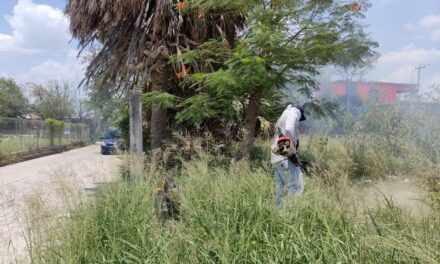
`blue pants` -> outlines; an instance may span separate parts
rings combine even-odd
[[[279,207],[281,204],[283,196],[284,197],[287,195],[302,194],[304,186],[303,174],[299,166],[296,165],[291,161],[287,159],[274,164],[275,168],[275,174],[276,196],[276,205]]]

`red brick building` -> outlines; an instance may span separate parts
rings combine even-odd
[[[383,82],[356,82],[336,81],[330,83],[327,87],[323,88],[320,93],[338,97],[347,95],[350,96],[357,96],[363,99],[375,99],[383,103],[396,102],[402,97],[406,95],[416,95],[418,90],[416,84],[391,83]]]

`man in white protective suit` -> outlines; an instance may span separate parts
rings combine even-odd
[[[294,103],[288,103],[286,108],[276,123],[275,130],[274,140],[271,148],[272,152],[271,157],[271,162],[275,167],[276,203],[277,207],[281,206],[282,198],[288,195],[300,194],[303,192],[304,186],[303,174],[300,168],[300,164],[298,156],[299,138],[299,131],[298,127],[299,121],[306,120],[303,109],[304,108]]]

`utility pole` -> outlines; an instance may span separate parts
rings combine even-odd
[[[130,182],[137,182],[140,180],[143,170],[143,147],[142,124],[142,109],[141,90],[131,89],[129,91],[129,105],[130,127],[130,166]]]
[[[426,68],[426,65],[422,65],[420,66],[416,66],[415,69],[416,69],[418,73],[417,74],[417,88],[419,92],[420,90],[420,82],[421,70],[424,68]]]

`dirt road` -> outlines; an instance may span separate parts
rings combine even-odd
[[[426,203],[426,198],[427,192],[416,179],[403,178],[395,176],[393,176],[384,181],[380,181],[366,185],[367,186],[357,187],[353,188],[354,195],[360,203],[359,206],[369,208],[384,207],[389,202],[403,210],[410,215],[417,218],[422,218],[430,214],[431,210]]]
[[[28,249],[26,239],[29,231],[26,224],[25,209],[31,203],[57,203],[60,197],[63,184],[70,189],[73,184],[78,192],[86,194],[101,184],[114,180],[117,175],[117,170],[121,160],[116,156],[104,156],[99,153],[99,145],[94,145],[58,154],[44,157],[0,168],[0,263],[28,263],[27,253]]]

